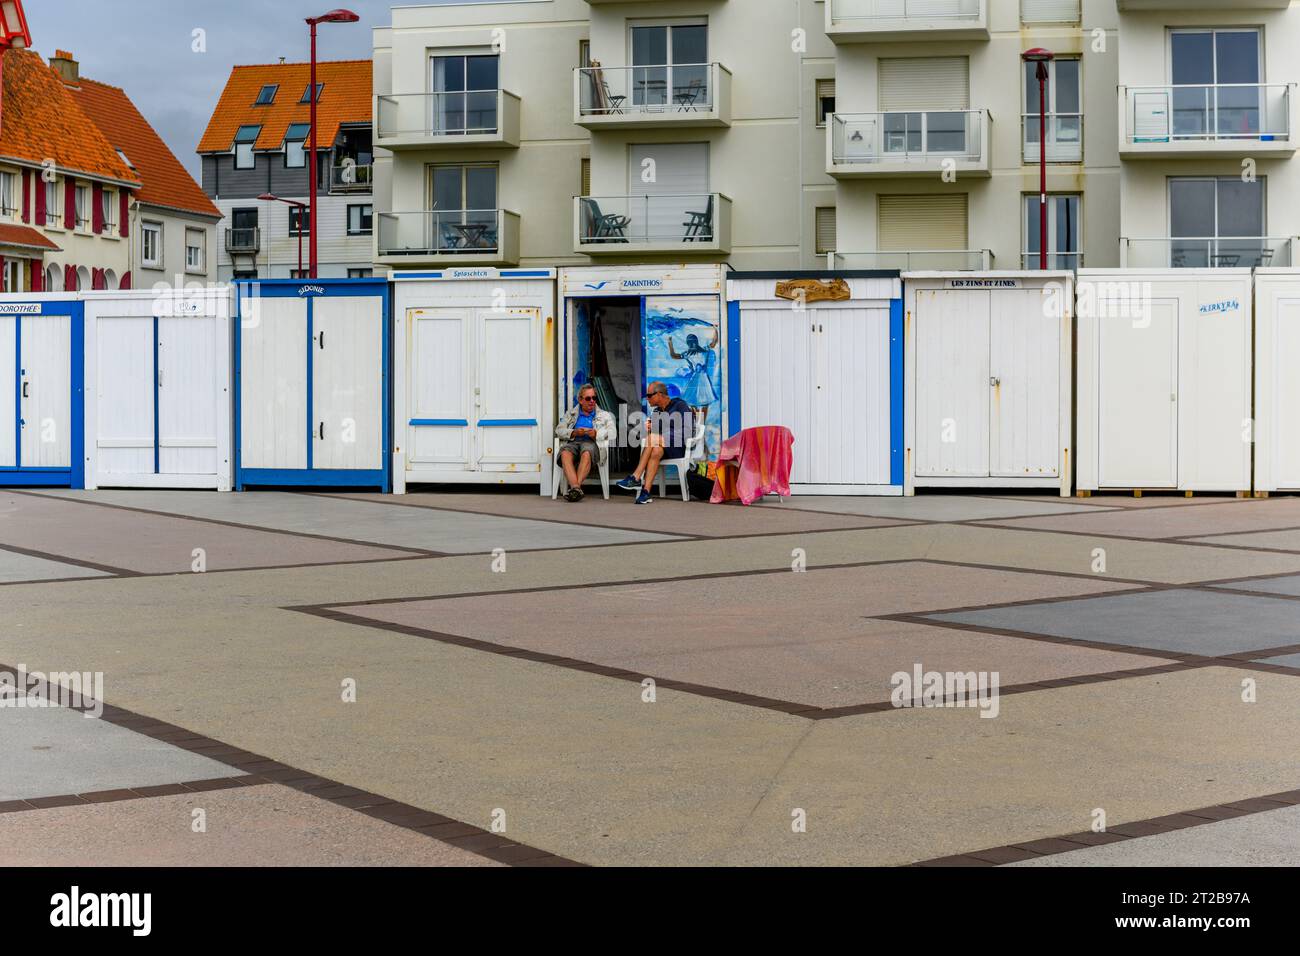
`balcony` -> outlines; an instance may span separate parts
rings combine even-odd
[[[874,177],[931,176],[950,171],[957,175],[990,176],[989,137],[986,132],[990,119],[987,109],[961,111],[907,112],[887,112],[832,115],[827,125],[828,148],[827,174],[839,179]]]
[[[599,197],[574,196],[574,220],[575,252],[592,256],[609,255],[622,256],[652,253],[671,253],[675,255],[724,254],[731,252],[732,199],[722,194]]]
[[[257,254],[260,250],[260,228],[254,227],[250,228],[227,228],[225,232],[225,248],[228,254]]]
[[[378,213],[377,251],[380,263],[398,266],[431,263],[474,265],[517,265],[519,261],[519,215],[505,209],[398,212]]]
[[[1121,12],[1197,10],[1231,10],[1268,9],[1283,10],[1289,6],[1290,0],[1117,0],[1117,9]]]
[[[1084,255],[1080,252],[1048,252],[1048,271],[1076,271],[1084,266]],[[1021,269],[1025,271],[1038,271],[1041,264],[1039,252],[1024,252],[1022,256],[1022,262]]]
[[[1047,145],[1046,158],[1048,163],[1081,163],[1083,158],[1083,113],[1068,114],[1058,113],[1046,115],[1046,137]],[[1023,164],[1036,165],[1040,163],[1039,139],[1041,132],[1040,116],[1036,113],[1022,115]]]
[[[1294,262],[1294,237],[1238,237],[1184,238],[1121,238],[1121,268],[1240,268],[1291,267]]]
[[[987,0],[826,0],[826,33],[834,43],[881,42],[915,42],[964,40],[985,41],[989,39]]]
[[[367,193],[371,191],[373,178],[373,166],[368,164],[364,165],[352,163],[331,166],[329,189],[331,193]]]
[[[726,127],[731,126],[731,72],[717,62],[704,64],[683,64],[623,67],[587,67],[574,70],[574,123],[590,130],[607,129]]]
[[[833,253],[828,255],[827,268],[831,270],[875,270],[879,269],[909,271],[989,271],[992,267],[993,256],[990,250],[926,250],[882,251],[863,253]]]
[[[1296,148],[1291,135],[1291,84],[1225,84],[1206,86],[1195,85],[1120,87],[1121,118],[1120,155],[1127,159],[1154,159],[1236,157],[1283,157],[1293,155]]]
[[[446,147],[486,147],[517,148],[520,140],[520,98],[511,92],[496,90],[379,95],[377,99],[376,145],[392,150]]]

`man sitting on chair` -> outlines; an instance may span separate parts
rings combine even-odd
[[[669,398],[667,386],[662,381],[651,382],[645,397],[654,410],[647,431],[646,440],[637,466],[633,473],[616,484],[617,488],[627,491],[639,490],[635,500],[635,504],[649,504],[653,500],[650,493],[657,472],[663,464],[685,458],[687,438],[694,435],[695,415],[690,406],[681,398]]]
[[[599,447],[602,442],[607,446],[615,434],[616,424],[611,413],[598,408],[595,387],[587,383],[578,390],[578,406],[568,411],[556,429],[556,435],[563,443],[560,447],[560,460],[569,488],[565,499],[575,503],[584,497],[582,486],[593,467],[603,462],[604,448]]]

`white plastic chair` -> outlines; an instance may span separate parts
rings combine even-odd
[[[598,452],[596,466],[601,484],[604,497],[607,501],[610,497],[609,464],[609,442],[597,442]],[[552,500],[557,500],[562,484],[566,493],[568,489],[568,483],[564,473],[560,457],[563,442],[557,438],[555,442],[553,471],[554,477],[552,495]],[[575,469],[579,463],[575,460]],[[602,456],[603,452],[603,464],[600,459]]]
[[[666,497],[666,489],[665,472],[668,467],[676,468],[681,487],[682,501],[690,501],[690,496],[687,475],[694,465],[704,458],[705,422],[697,418],[695,435],[686,441],[684,457],[679,459],[661,460],[657,478],[660,498]]]

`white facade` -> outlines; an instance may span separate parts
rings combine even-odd
[[[371,195],[359,194],[323,195],[317,197],[318,259],[318,278],[355,278],[369,270],[380,277],[386,271],[372,263],[373,238],[369,231],[349,233],[349,206],[372,207]],[[284,203],[251,199],[216,198],[212,201],[223,213],[222,228],[230,227],[232,209],[257,208],[260,234],[260,247],[255,259],[258,276],[262,278],[291,278],[299,266],[299,235],[290,233],[290,206]],[[213,249],[219,281],[229,281],[233,277],[235,264],[219,228]],[[310,239],[308,233],[301,235],[302,269],[308,269]]]
[[[129,239],[133,288],[150,289],[160,282],[178,289],[188,284],[206,285],[218,281],[217,220],[164,207],[138,203],[132,205],[130,212],[131,226]],[[146,229],[152,234],[146,238]]]

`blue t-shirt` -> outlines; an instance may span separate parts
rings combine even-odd
[[[574,426],[575,429],[594,429],[594,414],[580,412]]]
[[[673,398],[663,410],[654,410],[652,424],[653,433],[664,436],[664,459],[684,458],[686,440],[694,435],[694,414],[689,404],[680,398]]]

